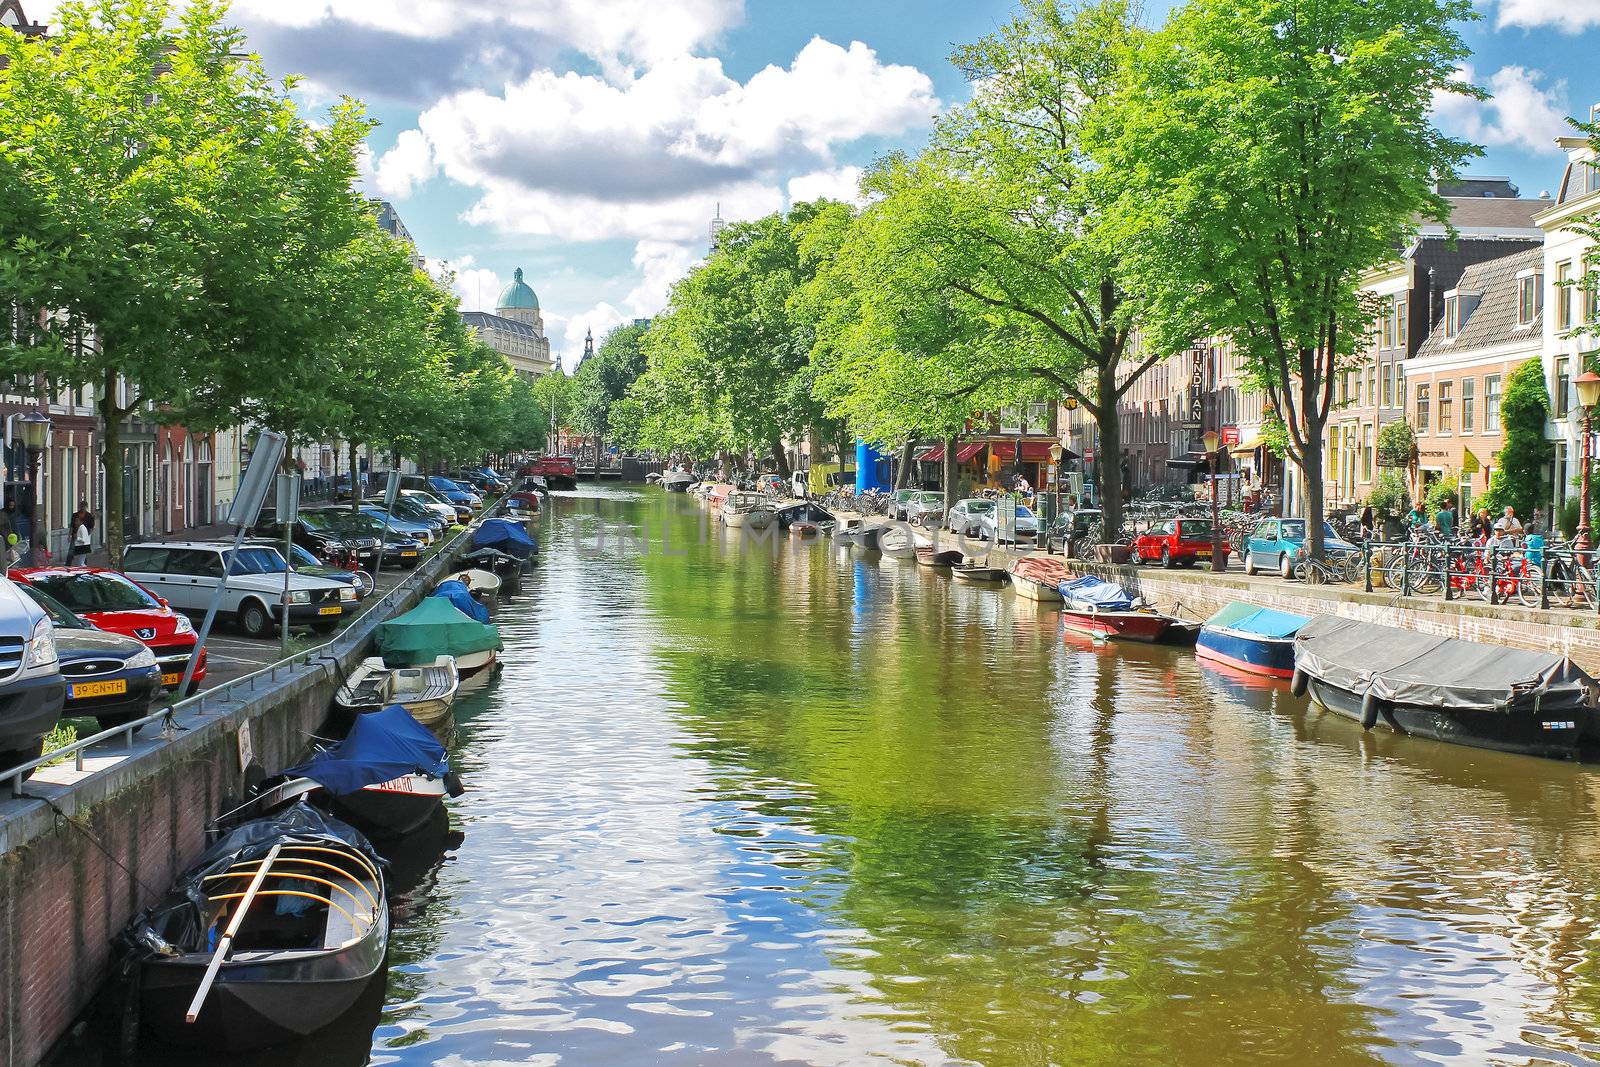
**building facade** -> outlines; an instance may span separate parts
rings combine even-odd
[[[516,373],[529,380],[549,372],[553,365],[549,341],[545,338],[541,310],[536,294],[525,282],[522,268],[514,270],[514,281],[500,294],[495,313],[463,312],[463,319],[476,330],[481,339],[503,355]]]

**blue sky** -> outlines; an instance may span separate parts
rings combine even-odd
[[[372,137],[368,189],[393,201],[431,262],[452,265],[466,307],[490,304],[518,265],[541,297],[552,343],[571,365],[588,327],[598,336],[615,323],[658,311],[668,286],[704,253],[706,227],[720,201],[724,218],[752,217],[822,193],[846,194],[860,168],[890,147],[920,146],[936,111],[965,97],[966,87],[946,58],[954,45],[974,39],[1006,20],[1013,5],[997,0],[234,0],[234,16],[274,71],[303,73],[313,102],[347,94],[363,99],[382,124]],[[1510,175],[1528,196],[1557,183],[1563,158],[1553,145],[1566,116],[1600,100],[1600,0],[1479,0],[1480,20],[1466,27],[1473,78],[1496,94],[1488,103],[1449,100],[1437,113],[1441,126],[1487,146],[1472,173]],[[45,0],[24,1],[30,16],[50,15]],[[1168,4],[1147,7],[1147,20],[1160,20]]]

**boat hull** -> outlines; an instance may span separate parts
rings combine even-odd
[[[1543,712],[1498,713],[1481,711],[1455,712],[1440,707],[1385,703],[1380,706],[1375,725],[1397,732],[1470,747],[1555,759],[1576,760],[1586,712],[1569,707]],[[1361,722],[1363,695],[1308,677],[1308,693],[1314,701],[1334,713]]]
[[[1063,625],[1075,631],[1095,636],[1146,643],[1155,643],[1167,629],[1169,621],[1166,617],[1148,612],[1099,612],[1079,611],[1065,605],[1062,610]]]
[[[960,580],[970,582],[1000,583],[1005,580],[1006,574],[1004,570],[999,568],[955,565],[952,569],[952,576]]]
[[[1196,641],[1196,656],[1199,660],[1228,666],[1240,671],[1268,678],[1287,679],[1292,678],[1294,663],[1294,638],[1273,638],[1247,634],[1224,627],[1202,627]]]
[[[1061,603],[1062,599],[1059,589],[1042,581],[1013,572],[1011,576],[1013,587],[1021,598],[1040,603]]]
[[[964,554],[959,550],[936,550],[930,547],[920,547],[916,550],[917,564],[928,567],[949,569],[956,566],[963,560]]]
[[[369,786],[350,794],[331,798],[330,806],[335,815],[354,826],[370,838],[391,838],[405,836],[427,824],[441,807],[446,792],[445,783],[419,775],[408,775],[391,781]]]

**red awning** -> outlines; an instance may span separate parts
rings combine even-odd
[[[970,462],[980,452],[986,447],[986,442],[975,442],[963,445],[957,453],[956,458],[958,464],[962,464]]]
[[[1037,440],[1024,440],[1022,444],[1022,458],[1024,462],[1050,462],[1050,447],[1056,442]],[[1009,461],[1013,459],[1016,450],[1014,442],[994,442],[991,446],[993,454],[1002,461]],[[1073,454],[1069,450],[1063,449],[1063,458],[1073,458]]]
[[[944,446],[942,444],[930,447],[917,454],[916,459],[921,462],[932,462],[942,460],[944,453]]]

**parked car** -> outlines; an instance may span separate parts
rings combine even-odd
[[[1133,540],[1133,562],[1160,562],[1165,568],[1177,565],[1192,566],[1198,560],[1210,561],[1213,553],[1214,526],[1209,518],[1179,518],[1158,524]],[[1221,541],[1221,553],[1225,565],[1232,549],[1224,537]]]
[[[378,506],[368,505],[363,507],[362,515],[375,523],[384,531],[385,546],[384,565],[412,567],[418,564],[425,549],[441,538],[433,526],[404,520],[385,512]]]
[[[43,737],[51,730],[62,714],[67,686],[60,672],[53,625],[45,611],[8,581],[0,584],[0,671],[0,769],[8,769],[41,756]]]
[[[288,560],[295,573],[326,579],[348,585],[356,590],[356,599],[358,603],[372,592],[375,586],[371,573],[330,566],[299,545],[291,544],[289,548]],[[282,554],[283,547],[281,542],[264,539],[247,539],[246,544],[269,548]],[[225,547],[232,545],[230,541],[218,543]]]
[[[754,488],[758,491],[774,495],[781,495],[785,489],[784,480],[778,475],[774,473],[765,473],[757,477]]]
[[[63,712],[69,717],[94,717],[103,731],[147,716],[163,691],[162,672],[152,649],[136,639],[99,629],[30,583],[20,582],[15,584],[46,613],[53,624],[55,645],[66,690]]]
[[[1269,518],[1259,522],[1248,540],[1243,563],[1246,574],[1254,574],[1259,570],[1274,570],[1285,578],[1291,577],[1295,558],[1305,545],[1307,532],[1306,520],[1302,518]],[[1361,553],[1360,548],[1337,535],[1330,523],[1324,522],[1324,550],[1330,556]]]
[[[892,520],[902,521],[909,519],[904,509],[917,494],[918,490],[914,488],[895,489],[890,495],[887,512]]]
[[[1102,514],[1098,509],[1085,508],[1072,512],[1063,512],[1053,520],[1047,532],[1045,546],[1047,553],[1059,553],[1071,556],[1082,548],[1093,526],[1101,520]]]
[[[957,502],[945,516],[945,526],[959,535],[967,537],[978,537],[980,532],[979,517],[986,515],[992,515],[996,506],[995,501],[981,498],[967,498]]]
[[[385,511],[381,499],[374,498],[364,502],[362,510],[371,517],[387,522],[392,521],[399,524],[398,528],[416,535],[428,545],[440,540],[453,521],[442,518],[437,512],[418,500],[401,496],[396,498],[393,509]]]
[[[996,501],[978,498],[970,498],[958,502],[946,517],[946,526],[961,535],[999,543],[999,509]],[[1037,517],[1023,504],[1016,506],[1014,537],[1018,541],[1036,539],[1038,532]]]
[[[301,510],[300,515],[302,520],[316,530],[324,532],[348,545],[348,552],[342,557],[332,557],[313,551],[326,564],[338,567],[370,569],[375,563],[381,543],[382,529],[359,512],[353,512],[346,506]]]
[[[434,475],[427,478],[429,488],[435,495],[459,508],[465,505],[471,512],[482,508],[482,498],[476,491],[464,487],[458,482],[440,475]]]
[[[433,493],[424,490],[402,489],[399,497],[417,502],[450,525],[467,522],[471,517],[471,509],[465,505],[459,505],[443,500]]]
[[[284,588],[289,590],[288,625],[303,624],[325,634],[336,627],[346,607],[356,601],[356,591],[348,584],[292,573],[279,551],[261,546],[244,547],[233,558],[224,579],[224,557],[231,554],[230,546],[203,542],[145,542],[126,548],[123,563],[128,575],[182,610],[197,612],[206,610],[219,583],[224,586],[220,610],[233,618],[249,637],[264,637],[282,622]]]
[[[168,603],[125,574],[108,569],[87,567],[16,568],[8,573],[12,580],[33,586],[101,630],[136,639],[151,648],[161,669],[163,685],[169,689],[177,688],[199,641],[191,621]],[[206,677],[206,658],[203,651],[191,682],[194,687]]]
[[[922,490],[915,490],[909,500],[901,508],[901,516],[905,521],[923,524],[932,527],[937,527],[943,514],[944,504],[944,493]]]
[[[333,563],[352,559],[364,566],[376,553],[377,543],[375,538],[369,538],[365,544],[359,544],[335,527],[328,513],[336,509],[302,509],[290,529],[290,539],[292,543],[308,550],[324,562]],[[263,510],[251,534],[262,539],[282,544],[282,530],[273,508]]]

